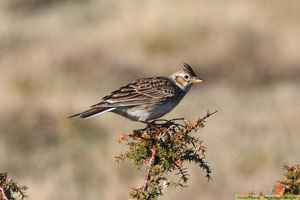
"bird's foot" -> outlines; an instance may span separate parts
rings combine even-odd
[[[146,124],[151,128],[157,131],[157,133],[160,133],[162,131],[160,127],[156,126],[155,124],[148,121],[140,121]]]

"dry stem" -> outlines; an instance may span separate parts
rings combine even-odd
[[[153,145],[152,149],[152,153],[151,157],[148,162],[148,168],[146,174],[146,175],[143,186],[142,187],[142,188],[143,193],[146,189],[147,191],[147,185],[151,177],[150,173],[155,160],[156,153],[156,149],[154,145]]]

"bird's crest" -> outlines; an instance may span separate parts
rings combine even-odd
[[[188,73],[189,74],[194,77],[198,77],[197,76],[190,65],[188,64],[183,62],[182,68],[184,72]]]

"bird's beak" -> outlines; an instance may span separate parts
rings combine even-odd
[[[199,83],[204,81],[198,78],[194,78],[196,79],[192,80],[192,83]]]

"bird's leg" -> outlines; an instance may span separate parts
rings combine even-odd
[[[140,121],[146,124],[150,127],[158,132],[158,133],[161,132],[160,128],[159,128],[150,122],[148,121]]]

